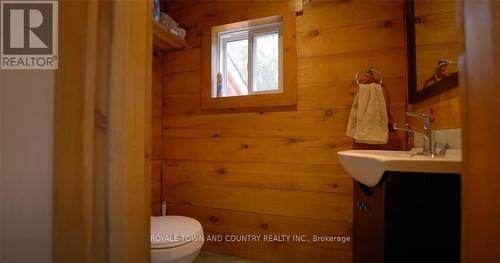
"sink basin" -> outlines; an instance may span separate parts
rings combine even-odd
[[[345,170],[356,180],[368,186],[376,186],[386,171],[436,173],[460,173],[461,161],[462,161],[461,150],[449,149],[444,157],[435,157],[420,155],[416,155],[417,152],[421,152],[422,149],[415,148],[410,151],[363,150],[348,150],[338,152],[338,156]]]

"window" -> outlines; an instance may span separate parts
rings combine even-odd
[[[264,19],[265,23],[254,23],[250,26],[244,26],[234,29],[216,31],[216,50],[217,54],[212,57],[217,61],[212,61],[214,77],[212,79],[212,97],[227,97],[277,93],[283,93],[283,76],[282,23],[281,19],[276,17],[272,22]]]
[[[238,108],[243,109],[285,106],[295,106],[297,102],[297,58],[295,22],[296,17],[294,12],[281,15],[277,15],[203,28],[201,32],[200,65],[200,106],[202,110],[214,110],[219,109],[230,110]]]

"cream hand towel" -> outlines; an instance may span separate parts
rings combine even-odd
[[[356,142],[370,144],[386,144],[388,140],[388,119],[386,105],[382,86],[377,83],[373,83],[369,84],[360,84],[351,109],[347,129],[346,135],[355,139]]]

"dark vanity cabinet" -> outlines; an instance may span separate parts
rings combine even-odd
[[[456,174],[437,174],[386,172],[380,183],[374,187],[369,187],[357,182],[354,185],[354,262],[459,262],[460,256],[460,176]]]

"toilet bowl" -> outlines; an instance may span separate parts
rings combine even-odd
[[[191,263],[198,255],[204,242],[203,230],[201,224],[196,220],[192,218],[181,216],[161,216],[157,217],[151,217],[151,262],[158,263]]]

